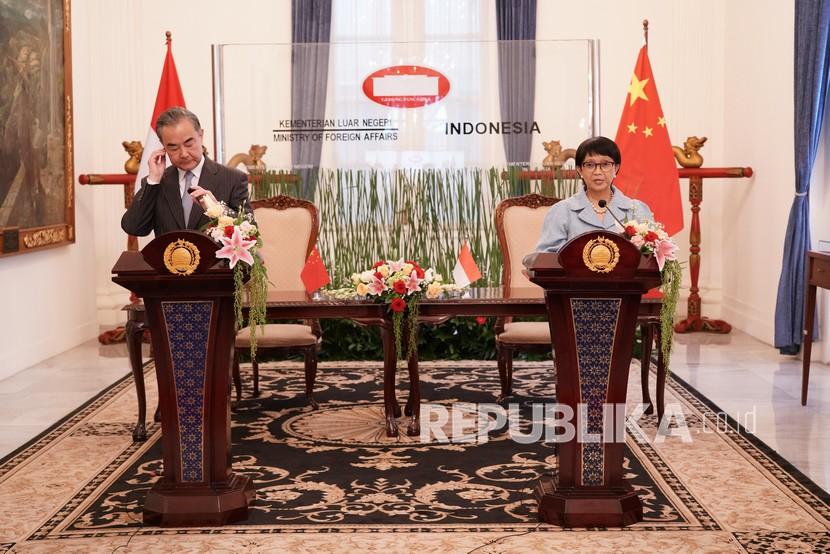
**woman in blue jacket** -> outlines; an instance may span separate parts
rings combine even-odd
[[[649,208],[645,203],[627,196],[613,185],[621,164],[621,154],[615,142],[605,137],[600,136],[590,138],[582,142],[577,149],[575,157],[576,169],[583,182],[583,190],[551,207],[544,220],[540,239],[536,247],[536,251],[556,252],[565,242],[585,232],[599,230],[622,231],[609,211],[621,221],[632,220],[642,221],[646,220],[653,221],[653,216]],[[604,207],[599,207],[602,200],[606,201]]]

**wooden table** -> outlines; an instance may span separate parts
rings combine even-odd
[[[830,289],[830,254],[813,251],[807,251],[806,256],[805,302],[804,317],[803,344],[803,359],[801,404],[806,406],[809,377],[809,372],[811,356],[817,287]]]
[[[387,436],[393,437],[399,434],[396,418],[402,414],[396,395],[397,356],[391,314],[385,305],[356,300],[311,299],[303,292],[270,293],[267,302],[267,317],[275,319],[301,319],[346,318],[377,324],[381,331],[384,354],[384,404]],[[524,287],[505,290],[498,288],[474,288],[467,291],[463,296],[430,300],[424,297],[419,306],[420,315],[423,319],[450,316],[546,316],[547,311],[541,289],[537,287]],[[133,435],[135,440],[143,440],[147,437],[144,428],[145,403],[143,373],[141,369],[141,327],[137,322],[144,320],[141,305],[126,307],[130,314],[127,329],[127,341],[137,389],[139,408],[139,420]],[[410,383],[410,393],[404,413],[410,417],[407,434],[414,437],[420,434],[420,395],[418,361],[416,356],[408,360]],[[643,345],[649,345],[644,354],[648,355],[652,338],[659,329],[661,299],[645,297],[640,305],[639,322],[643,329]],[[657,408],[659,418],[663,413],[662,385],[665,379],[665,370],[659,366],[663,356],[658,356]],[[648,396],[644,394],[644,401],[650,403]]]

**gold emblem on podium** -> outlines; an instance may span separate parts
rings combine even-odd
[[[164,264],[172,274],[182,276],[187,276],[193,273],[198,266],[200,259],[200,254],[198,248],[192,243],[183,239],[178,239],[167,246],[163,255]]]
[[[618,247],[612,240],[602,237],[598,237],[589,241],[585,246],[583,250],[583,260],[587,268],[594,272],[603,273],[609,273],[614,269],[619,261],[620,256]]]

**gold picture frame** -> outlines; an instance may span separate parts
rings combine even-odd
[[[5,23],[0,29],[0,151],[0,256],[19,254],[75,243],[71,37],[71,0],[7,0],[0,5],[0,17]]]

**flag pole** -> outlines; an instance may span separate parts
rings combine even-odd
[[[647,19],[643,19],[643,29],[644,35],[645,45],[648,46],[648,27],[649,23]]]

